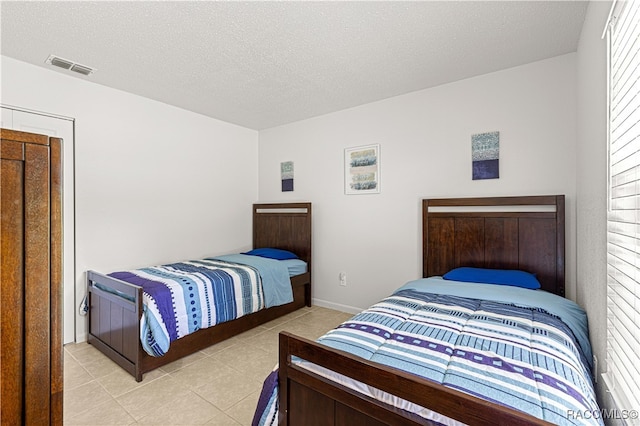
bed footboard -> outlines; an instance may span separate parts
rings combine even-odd
[[[87,271],[87,285],[89,297],[89,330],[88,341],[115,362],[135,377],[138,382],[142,380],[140,342],[139,338],[140,320],[142,309],[142,288],[94,271]]]
[[[330,348],[282,331],[279,342],[279,424],[290,425],[340,425],[355,424],[378,425],[390,424],[407,425],[420,425],[429,424],[425,419],[363,395],[314,373],[292,362],[290,357],[295,356],[374,387],[462,422],[475,425],[551,425],[549,423],[522,412],[498,405],[401,371],[360,358],[348,353]]]

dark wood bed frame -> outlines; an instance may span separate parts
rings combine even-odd
[[[470,425],[549,425],[549,423],[522,412],[489,402],[413,375],[283,332],[279,338],[279,423],[286,425],[351,425],[407,425],[430,424],[425,419],[362,395],[322,377],[292,363],[291,357],[298,357]],[[547,196],[438,199],[423,200],[423,277],[441,275],[455,267],[468,266],[525,270],[536,274],[545,290],[564,296],[564,195]],[[486,211],[487,206],[499,206],[502,212]],[[517,212],[510,206],[519,206]]]
[[[311,243],[312,229],[311,222],[312,214],[311,203],[270,203],[253,205],[253,247],[272,247],[292,251],[308,264],[308,269],[306,273],[291,278],[294,301],[288,304],[265,309],[219,325],[203,329],[172,342],[169,351],[162,357],[154,357],[147,354],[142,348],[139,337],[140,321],[142,310],[142,288],[94,271],[87,271],[87,282],[89,298],[89,331],[88,342],[94,346],[140,381],[145,373],[274,319],[296,310],[304,306],[311,306],[311,262],[312,254]],[[130,300],[100,289],[94,285],[99,284],[126,295]]]

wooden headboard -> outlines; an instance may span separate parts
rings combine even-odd
[[[312,208],[312,203],[262,203],[253,205],[253,248],[269,247],[283,249],[296,253],[299,258],[307,262],[309,271],[311,266]]]
[[[442,275],[454,268],[463,266],[499,269],[517,269],[536,274],[543,290],[564,296],[565,286],[565,220],[564,195],[546,196],[431,199],[423,199],[423,277]]]

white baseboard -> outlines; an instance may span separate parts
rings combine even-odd
[[[312,298],[312,305],[336,310],[347,313],[356,314],[364,310],[364,308],[355,307],[346,305],[339,304],[315,298]]]

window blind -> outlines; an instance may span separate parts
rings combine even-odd
[[[603,376],[618,408],[622,410],[640,408],[640,312],[640,93],[640,1],[618,1],[613,7],[608,28],[609,54],[609,169],[607,231],[607,349],[606,372]]]

